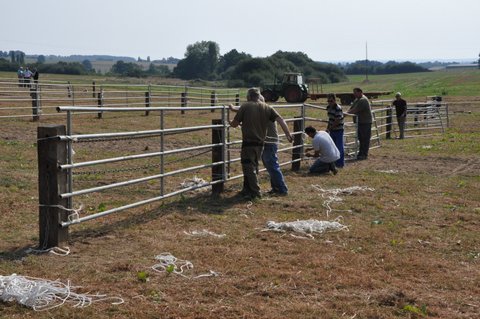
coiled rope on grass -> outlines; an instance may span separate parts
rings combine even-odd
[[[345,188],[324,189],[319,185],[311,185],[312,187],[321,192],[321,196],[326,199],[325,200],[322,205],[322,206],[326,208],[326,213],[328,218],[330,211],[331,213],[334,209],[331,208],[331,203],[344,201],[339,195],[350,195],[356,192],[361,191],[373,191],[376,189],[363,186],[353,186]],[[335,211],[344,211],[351,212],[351,210],[339,210],[335,209]]]
[[[116,305],[121,304],[125,301],[119,297],[108,297],[105,295],[93,294],[83,294],[75,293],[73,290],[80,287],[73,287],[68,280],[66,284],[57,280],[53,281],[13,274],[9,276],[0,276],[0,300],[6,302],[15,301],[36,311],[42,311],[52,309],[61,306],[66,303],[70,303],[74,308],[82,308],[90,306],[92,303],[101,301],[112,300],[111,304]]]
[[[193,263],[187,260],[178,259],[169,252],[165,252],[154,257],[159,262],[151,267],[155,271],[161,273],[173,273],[189,279],[195,279],[205,277],[216,277],[220,275],[217,272],[210,270],[209,273],[202,274],[195,276],[189,276],[183,273],[186,271],[193,269]]]
[[[222,238],[226,237],[226,234],[218,234],[213,232],[206,229],[204,229],[200,231],[196,230],[190,231],[191,232],[184,231],[184,234],[194,237],[205,237],[210,236],[218,238]]]
[[[328,232],[347,230],[348,232],[348,227],[340,223],[341,217],[340,217],[333,221],[325,221],[313,219],[305,220],[300,220],[289,222],[281,222],[267,221],[266,228],[262,231],[268,231],[285,232],[290,231],[296,233],[300,233],[307,237],[314,239],[313,234],[322,234]],[[292,235],[291,235],[295,237],[299,236]]]

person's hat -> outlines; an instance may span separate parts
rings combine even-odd
[[[402,94],[399,92],[398,92],[394,95],[397,97],[401,96]]]

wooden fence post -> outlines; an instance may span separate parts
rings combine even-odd
[[[145,107],[150,107],[150,91],[146,91],[148,92],[145,92]],[[146,111],[145,114],[145,116],[148,116],[150,112],[151,111]]]
[[[212,129],[212,144],[224,143],[225,139],[224,128],[222,127],[216,127]],[[212,163],[220,162],[224,160],[224,145],[222,145],[212,147]],[[212,166],[212,181],[223,180],[225,179],[224,172],[226,171],[224,170],[225,162],[224,164]],[[224,191],[224,183],[219,183],[212,185],[212,195],[218,195]],[[222,119],[212,119],[212,125],[219,125],[223,124]]]
[[[96,96],[95,92],[96,90],[96,83],[94,80],[92,83],[92,98],[95,98]]]
[[[217,100],[216,96],[216,92],[214,91],[212,91],[211,94],[211,106],[216,106],[216,100]],[[211,109],[212,114],[214,111],[215,113],[215,109]]]
[[[236,106],[240,106],[240,96],[238,92],[235,96],[235,104]]]
[[[67,207],[68,203],[68,199],[62,199],[59,195],[66,192],[67,178],[67,172],[59,169],[58,166],[67,162],[67,142],[58,140],[53,137],[66,134],[66,129],[64,125],[49,125],[38,127],[37,132],[38,141],[37,145],[38,163],[39,207],[39,249],[46,249],[57,246],[68,241],[68,227],[61,227],[60,223],[68,220],[68,211],[61,207]]]
[[[391,139],[392,125],[392,109],[391,107],[387,109],[386,114],[387,115],[386,120],[386,139]]]
[[[181,95],[181,107],[187,107],[187,92],[182,92]],[[183,110],[182,109],[181,114],[185,114],[185,111]]]
[[[298,159],[302,158],[304,150],[303,143],[304,118],[302,117],[295,116],[295,121],[293,122],[294,126],[293,130],[295,134],[294,137],[293,146],[302,146],[300,147],[294,148],[292,151],[292,161],[298,160]],[[301,165],[301,161],[297,161],[292,163],[291,170],[293,171],[297,171],[300,169]]]
[[[40,95],[38,91],[38,85],[33,84],[35,85],[30,88],[30,95],[32,99],[32,114],[33,118],[32,119],[34,122],[39,121],[40,117]]]
[[[103,107],[103,90],[100,90],[100,93],[99,91],[97,99],[98,107],[101,108]],[[97,117],[99,119],[101,119],[103,115],[103,112],[99,111],[101,112],[98,112]]]

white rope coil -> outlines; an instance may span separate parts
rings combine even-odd
[[[363,186],[355,186],[344,188],[327,189],[323,189],[320,185],[310,185],[314,188],[322,193],[321,196],[326,199],[322,205],[327,209],[326,213],[328,218],[330,212],[334,210],[329,205],[334,202],[340,202],[344,200],[339,195],[350,195],[356,192],[361,191],[373,191],[376,189]],[[351,212],[351,210],[339,210],[335,209],[335,211],[344,211]]]
[[[155,259],[160,262],[151,267],[154,271],[162,273],[172,273],[177,274],[183,277],[191,279],[195,279],[205,277],[215,277],[220,275],[218,273],[211,270],[208,273],[195,276],[194,277],[185,275],[184,272],[193,269],[193,265],[190,261],[186,260],[179,259],[174,256],[169,252],[165,252],[155,256]]]
[[[208,183],[208,182],[201,178],[199,178],[196,176],[194,176],[194,177],[190,179],[186,179],[180,184],[181,188],[200,187],[198,188],[193,190],[193,192],[203,192],[207,191],[209,187],[201,187],[209,184]]]
[[[285,232],[289,231],[299,233],[301,233],[306,236],[313,239],[314,238],[312,234],[316,233],[318,234],[322,234],[326,232],[339,231],[344,230],[348,230],[348,227],[344,225],[339,222],[339,217],[335,221],[324,221],[312,219],[306,220],[299,220],[291,222],[280,222],[268,221],[266,225],[267,228],[262,231],[268,231]]]
[[[187,235],[194,237],[203,237],[212,236],[218,238],[223,238],[227,235],[225,234],[218,234],[208,230],[204,229],[200,231],[194,230],[189,232],[185,231],[183,232]]]
[[[71,286],[70,281],[65,284],[57,280],[53,281],[23,276],[13,274],[9,276],[0,276],[0,300],[4,302],[10,302],[15,301],[36,311],[48,310],[57,307],[61,306],[66,303],[70,303],[74,307],[81,308],[90,306],[92,303],[100,301],[111,300],[113,305],[118,305],[125,301],[119,297],[108,297],[104,295],[79,294],[72,291],[78,287]]]
[[[396,170],[392,169],[393,170],[377,170],[377,172],[389,174],[396,174],[400,171]]]

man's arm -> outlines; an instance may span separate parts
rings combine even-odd
[[[233,120],[229,122],[231,127],[235,128],[239,126],[240,125],[240,121],[235,118]],[[236,113],[238,113],[240,106],[234,106],[233,104],[229,104],[228,106],[230,110],[231,110]]]
[[[229,104],[228,106],[230,110],[236,113],[239,110],[240,106],[234,106],[233,104]]]
[[[230,120],[230,126],[234,128],[238,127],[240,124],[240,122],[235,119],[234,118],[231,122]]]
[[[315,151],[314,154],[309,153],[305,153],[305,156],[308,157],[315,157],[315,158],[320,156],[320,152],[319,151]],[[310,148],[309,150],[311,150]]]
[[[284,132],[286,136],[288,141],[291,143],[293,140],[293,139],[290,132],[288,127],[286,123],[282,117],[280,116],[279,116],[276,118],[277,124],[278,122]]]

